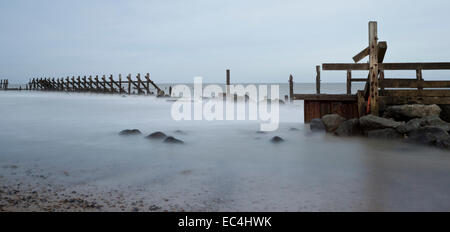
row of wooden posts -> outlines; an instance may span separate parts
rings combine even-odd
[[[93,92],[110,93],[131,94],[148,95],[155,94],[151,89],[152,85],[156,90],[156,94],[160,96],[165,94],[164,91],[151,80],[148,72],[144,77],[146,79],[142,79],[140,74],[137,74],[135,80],[132,79],[132,75],[130,74],[126,76],[126,80],[122,80],[122,75],[118,74],[118,79],[114,79],[113,74],[108,77],[104,74],[100,79],[97,74],[95,77],[91,76],[75,77],[75,76],[63,78],[32,78],[25,88],[29,90],[64,91],[81,92]],[[169,89],[169,94],[171,94],[171,86]]]
[[[1,79],[0,82],[0,89],[6,89],[4,90],[8,89],[8,83],[9,83],[8,79]]]

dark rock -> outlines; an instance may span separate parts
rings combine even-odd
[[[138,135],[142,134],[140,130],[136,129],[125,129],[127,130],[123,130],[118,134],[121,135],[125,136],[130,135]]]
[[[341,124],[336,131],[335,134],[339,136],[359,136],[363,135],[363,132],[360,127],[359,123],[359,119],[354,118],[356,119],[351,119],[346,121],[342,123]]]
[[[385,113],[385,117],[393,118],[399,121],[406,121],[415,118],[420,118],[432,116],[437,116],[441,113],[441,109],[439,106],[435,105],[428,105],[415,104],[411,105],[403,105],[391,106],[386,109]]]
[[[440,114],[440,118],[445,121],[448,122],[450,122],[450,105],[439,105],[439,106],[441,109],[442,110]]]
[[[300,129],[296,128],[291,128],[288,130],[293,131],[300,131]]]
[[[404,124],[403,122],[397,122],[393,120],[380,117],[372,115],[367,115],[365,116],[360,118],[359,121],[361,128],[365,131],[375,130],[391,128],[396,128]]]
[[[165,138],[163,142],[165,143],[174,144],[184,144],[184,142],[171,136],[170,136],[166,138]]]
[[[279,143],[284,142],[284,139],[278,136],[276,136],[272,138],[271,141],[273,143]]]
[[[155,132],[151,134],[146,137],[148,139],[163,139],[167,137],[167,135],[162,132],[158,131],[159,132]]]
[[[329,114],[331,115],[326,115],[322,117],[322,120],[325,125],[327,132],[335,132],[338,128],[345,120],[346,119],[337,114]]]
[[[323,123],[322,119],[312,119],[310,123],[310,127],[311,131],[320,132],[325,132],[326,130],[325,124]]]
[[[450,136],[447,131],[444,130],[440,128],[430,127],[425,127],[423,128],[419,128],[412,131],[408,134],[408,138],[406,140],[407,142],[424,145],[433,146],[441,148],[449,149],[450,147]]]
[[[439,118],[439,116],[428,116],[430,117],[412,119],[405,124],[396,128],[398,132],[403,133],[408,133],[416,129],[426,127],[434,127],[443,129],[445,131],[450,131],[450,123],[448,123]]]
[[[400,139],[404,137],[403,134],[401,134],[394,129],[392,128],[386,128],[388,129],[373,130],[368,132],[368,138],[381,139],[387,140],[396,139]]]
[[[255,133],[260,134],[266,134],[268,132],[262,131],[258,131]]]

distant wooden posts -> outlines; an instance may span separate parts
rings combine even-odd
[[[294,86],[293,77],[294,76],[290,75],[289,80],[289,98],[292,103],[294,99]]]
[[[321,68],[319,64],[317,67],[316,65],[316,93],[319,94],[321,93],[321,72],[320,74]]]
[[[229,95],[230,93],[230,71],[228,68],[226,71],[226,94]]]
[[[3,79],[1,80],[0,81],[0,89],[8,90],[8,79]]]
[[[136,92],[131,89],[136,89],[137,94],[145,94],[149,95],[153,93],[150,86],[151,85],[155,88],[159,96],[163,96],[164,92],[150,79],[150,74],[146,73],[144,81],[138,73],[135,80],[132,79],[130,73],[126,78],[129,80],[124,81],[121,74],[119,74],[118,80],[115,80],[112,74],[107,77],[104,74],[99,80],[99,75],[95,75],[94,79],[92,75],[80,77],[82,76],[75,77],[75,76],[63,78],[31,78],[24,89],[31,90],[58,91],[87,92],[131,94]],[[8,84],[8,80],[0,80],[0,89],[6,89]],[[21,87],[13,89],[16,90],[23,89]],[[128,89],[126,89],[126,84],[128,84]]]

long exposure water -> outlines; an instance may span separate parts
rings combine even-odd
[[[433,148],[419,147],[393,141],[376,141],[360,138],[340,138],[329,135],[311,133],[308,126],[303,123],[303,106],[301,101],[280,106],[280,128],[276,131],[263,134],[259,133],[259,121],[173,121],[170,115],[171,101],[150,96],[129,96],[73,93],[0,91],[0,180],[3,184],[30,183],[37,185],[57,184],[78,191],[86,188],[90,191],[117,190],[126,191],[129,195],[138,194],[150,202],[166,202],[172,206],[194,211],[418,211],[450,211],[450,153]],[[184,141],[183,145],[166,144],[145,139],[146,135],[156,131],[161,131]],[[141,129],[143,136],[124,137],[117,135],[122,129]],[[345,84],[331,84],[322,86],[329,92],[345,92]],[[314,84],[297,85],[296,92],[313,92]],[[274,144],[269,141],[274,135],[286,139],[284,143]],[[288,92],[284,84],[280,90],[282,97]],[[12,165],[18,167],[13,171],[9,169]]]

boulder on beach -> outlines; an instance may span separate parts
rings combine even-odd
[[[450,149],[450,136],[447,131],[444,130],[440,128],[432,127],[422,127],[424,128],[419,128],[412,131],[408,134],[408,138],[406,140],[407,142],[424,145],[433,146],[446,149]]]
[[[372,130],[368,132],[368,138],[377,139],[389,140],[396,139],[400,139],[404,138],[403,134],[400,133],[395,130],[396,129],[390,128],[385,128],[387,129]]]
[[[172,144],[184,144],[184,142],[171,136],[167,137],[166,137],[163,142],[165,143]]]
[[[162,132],[158,131],[159,132],[155,132],[151,134],[146,137],[148,139],[164,139],[168,136]]]
[[[420,118],[432,116],[439,116],[441,112],[441,108],[437,105],[427,105],[417,104],[414,104],[410,105],[400,105],[392,106],[388,107],[385,111],[384,116],[388,118],[393,118],[398,121],[407,121],[411,119],[418,118]]]
[[[363,135],[363,133],[360,127],[359,119],[355,118],[354,118],[341,123],[337,130],[335,132],[336,135],[339,136],[359,136]]]
[[[450,123],[448,123],[444,121],[438,116],[430,116],[428,117],[420,118],[416,118],[409,121],[407,123],[396,128],[398,132],[403,133],[408,133],[416,129],[424,127],[433,127],[440,128],[447,132],[450,131]]]
[[[140,130],[136,129],[127,129],[125,130],[121,130],[123,131],[119,132],[119,135],[125,136],[132,135],[138,135],[142,134]]]
[[[276,136],[272,138],[271,141],[273,143],[280,143],[286,141],[284,139],[278,136]]]
[[[372,115],[367,115],[360,118],[359,121],[361,128],[365,131],[375,130],[391,128],[396,128],[404,124],[404,122],[397,122],[391,119],[388,119]]]
[[[316,132],[326,132],[326,128],[324,123],[323,123],[322,119],[312,119],[310,123],[310,127],[311,131]]]
[[[335,132],[338,128],[346,119],[341,116],[337,114],[330,114],[322,117],[322,120],[326,128],[327,132]]]

